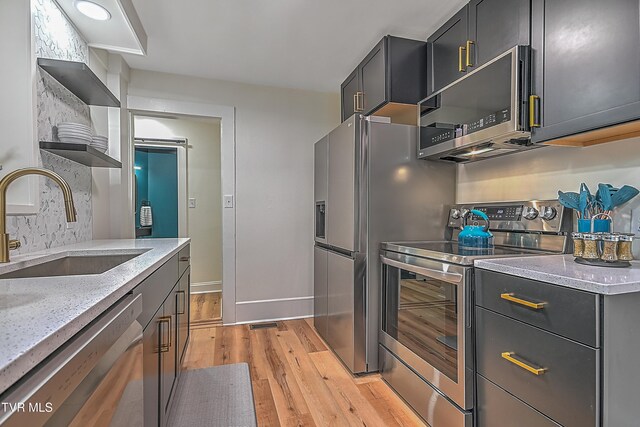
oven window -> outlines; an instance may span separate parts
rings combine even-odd
[[[389,335],[455,382],[458,382],[458,339],[457,335],[459,318],[458,311],[457,286],[443,281],[424,276],[405,270],[385,265],[386,273],[384,311],[382,328]]]

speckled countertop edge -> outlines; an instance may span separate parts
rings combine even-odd
[[[98,240],[65,246],[16,257],[10,264],[0,266],[0,274],[30,265],[44,262],[74,253],[95,254],[125,254],[140,253],[140,255],[102,274],[94,275],[65,276],[25,279],[10,279],[0,280],[0,393],[2,393],[136,286],[189,243],[190,239],[144,239]]]
[[[633,261],[630,268],[608,268],[582,265],[575,262],[572,255],[550,255],[546,256],[516,257],[510,258],[477,260],[474,264],[475,267],[497,272],[549,283],[570,288],[606,295],[615,295],[636,292],[640,292],[640,261]]]

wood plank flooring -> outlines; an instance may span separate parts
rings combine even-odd
[[[192,329],[190,342],[184,362],[186,369],[195,369],[225,364],[245,362],[249,365],[259,426],[422,426],[426,426],[420,419],[381,379],[377,374],[360,377],[352,376],[329,349],[311,326],[311,319],[278,322],[278,328],[250,330],[248,325],[222,326]]]
[[[221,325],[222,317],[222,292],[212,292],[210,293],[192,294],[190,298],[190,321],[193,327],[205,327]]]

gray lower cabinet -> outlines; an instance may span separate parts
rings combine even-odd
[[[640,385],[640,373],[636,367],[640,349],[640,292],[617,295],[601,295],[477,268],[475,295],[476,378],[477,390],[477,427],[512,426],[554,426],[577,427],[594,426],[613,427],[638,425],[637,416],[640,403],[637,390]]]
[[[177,313],[176,300],[177,284],[171,291],[163,305],[163,315],[160,319],[160,343],[159,347],[160,365],[160,410],[162,422],[161,425],[167,425],[171,406],[171,398],[175,389],[176,381],[178,376],[177,351]]]
[[[532,93],[539,96],[540,127],[534,129],[532,138],[534,142],[551,140],[640,118],[640,45],[638,41],[640,33],[640,8],[638,0],[565,0],[561,1],[545,0],[532,0]]]
[[[184,357],[188,343],[190,327],[189,312],[190,314],[190,268],[189,266],[183,274],[177,286],[176,296],[177,318],[177,326],[176,330],[178,335],[176,341],[178,344],[177,353],[179,357],[176,360],[177,365],[180,365]]]
[[[143,376],[145,427],[168,427],[173,397],[180,375],[181,367],[189,336],[189,308],[190,286],[189,245],[159,268],[133,290],[133,294],[142,294],[143,302],[143,311],[138,319],[143,326]]]

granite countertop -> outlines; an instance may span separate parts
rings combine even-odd
[[[32,278],[10,279],[0,280],[0,394],[4,391],[136,286],[191,241],[185,238],[169,239],[149,239],[95,240],[12,257],[12,263],[0,264],[0,274],[70,255],[141,254],[134,258],[102,274]]]
[[[606,295],[614,295],[627,293],[640,292],[640,261],[632,261],[630,268],[611,268],[582,265],[575,262],[573,255],[548,255],[546,256],[516,257],[509,258],[476,260],[474,265],[479,268],[512,275],[545,282],[576,289]]]

